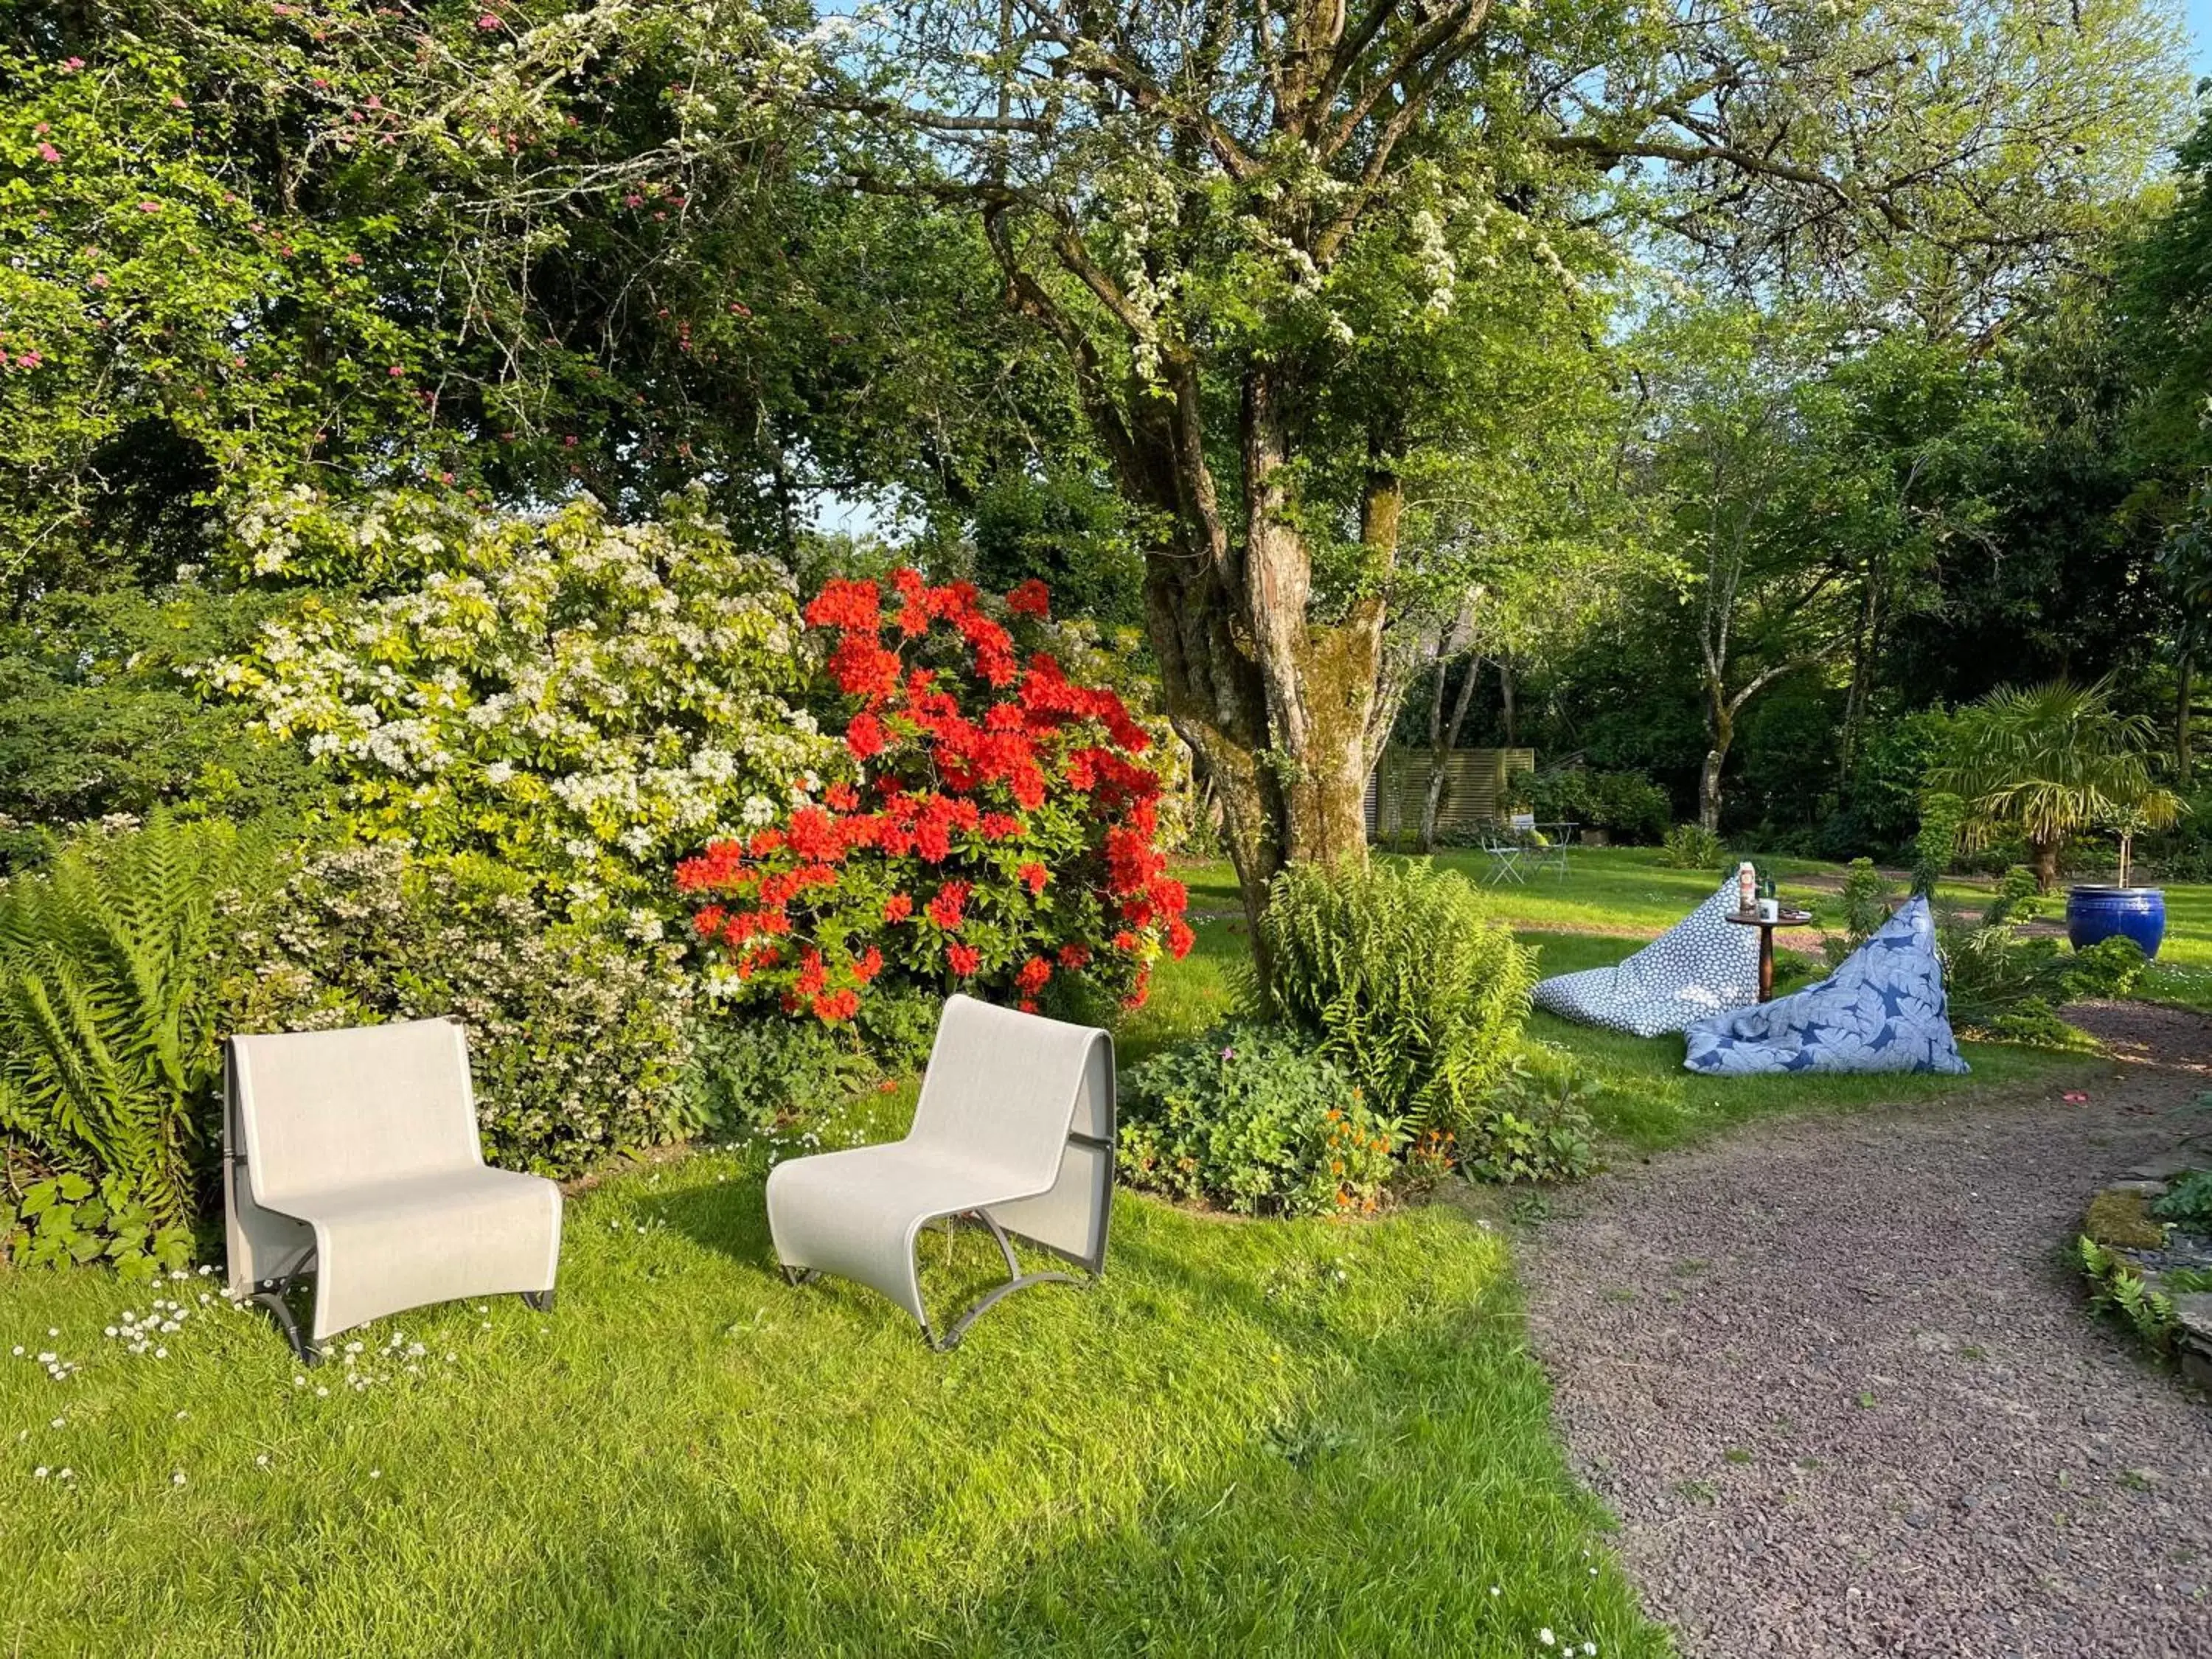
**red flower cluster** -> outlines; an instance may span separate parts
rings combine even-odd
[[[1012,634],[970,583],[930,584],[909,568],[884,584],[857,579],[832,580],[805,608],[807,623],[835,635],[825,673],[846,706],[844,741],[856,773],[814,793],[793,787],[798,805],[781,825],[714,842],[677,868],[678,889],[708,901],[693,918],[696,932],[723,951],[741,981],[828,1022],[852,1018],[877,978],[942,991],[952,979],[1007,991],[1034,1010],[1054,982],[1081,975],[1125,1000],[1142,1001],[1153,956],[1190,949],[1185,895],[1156,848],[1159,776],[1141,761],[1151,738],[1112,690],[1073,683],[1049,652],[1031,647],[1024,663]],[[1048,643],[1049,593],[1034,580],[1006,596],[1004,615]]]

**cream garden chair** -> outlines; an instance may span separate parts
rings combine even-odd
[[[900,1142],[787,1160],[770,1171],[766,1194],[773,1247],[787,1276],[799,1284],[826,1271],[872,1287],[908,1312],[937,1351],[951,1350],[980,1315],[1011,1291],[1042,1282],[1081,1283],[1066,1272],[1023,1272],[1009,1235],[1048,1249],[1097,1277],[1103,1269],[1114,1158],[1115,1086],[1111,1038],[1105,1031],[1020,1013],[954,994],[944,1008],[909,1135]],[[1010,1275],[957,1317],[941,1339],[933,1334],[918,1282],[916,1237],[928,1222],[975,1217],[996,1239]]]
[[[480,1147],[464,1030],[456,1023],[436,1019],[337,1030],[232,1037],[228,1043],[224,1178],[230,1291],[270,1309],[302,1361],[313,1364],[329,1337],[380,1316],[441,1301],[515,1291],[541,1311],[551,1308],[558,1255],[562,1195],[552,1181],[485,1166]],[[310,1274],[314,1283],[311,1330],[303,1335],[284,1298],[289,1284]]]

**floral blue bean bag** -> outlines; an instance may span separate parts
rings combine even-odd
[[[1960,1054],[1949,1024],[1932,919],[1924,896],[1907,902],[1824,981],[1787,997],[1706,1019],[1688,1028],[1686,1066],[1695,1072],[1726,1075],[1816,1072],[1965,1073],[1970,1069]]]
[[[1569,1018],[1644,1037],[1681,1030],[1690,1024],[1729,1008],[1756,1003],[1759,985],[1757,930],[1723,920],[1738,908],[1736,879],[1731,877],[1717,891],[1667,933],[1614,965],[1557,975],[1540,981],[1533,992],[1535,1006]]]

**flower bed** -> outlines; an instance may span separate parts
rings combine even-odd
[[[1106,998],[1140,1006],[1156,957],[1190,949],[1184,887],[1168,876],[1158,844],[1161,775],[1146,761],[1153,740],[1112,690],[1077,683],[1047,646],[1055,642],[1044,585],[1027,581],[994,605],[965,581],[935,586],[906,568],[885,584],[861,578],[831,580],[805,609],[807,623],[836,636],[824,671],[842,727],[847,775],[798,779],[781,821],[714,842],[677,868],[678,888],[701,902],[693,926],[714,952],[709,990],[741,1001],[768,1000],[832,1024],[854,1018],[866,997],[887,984],[1010,997],[1025,1010],[1080,1013]]]

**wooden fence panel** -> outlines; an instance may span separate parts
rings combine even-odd
[[[1481,820],[1504,817],[1501,799],[1507,776],[1513,771],[1535,769],[1535,751],[1530,748],[1455,750],[1444,760],[1444,789],[1438,808],[1438,831],[1471,831]],[[1386,750],[1369,781],[1366,796],[1366,824],[1370,841],[1410,841],[1417,835],[1430,774],[1431,754],[1427,750],[1395,748]]]

